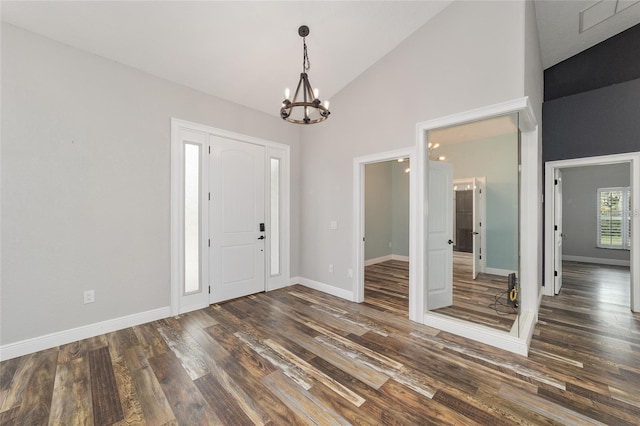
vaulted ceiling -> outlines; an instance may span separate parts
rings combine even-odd
[[[77,48],[133,67],[166,79],[276,116],[285,86],[293,90],[302,67],[302,41],[296,30],[301,24],[309,25],[311,31],[307,39],[311,68],[309,72],[311,83],[321,89],[320,97],[326,99],[334,95],[452,2],[448,1],[254,1],[6,1],[2,1],[2,20]],[[536,0],[537,18],[544,66],[549,67],[640,22],[640,3],[629,2],[621,12],[579,34],[580,12],[597,1],[562,1]]]

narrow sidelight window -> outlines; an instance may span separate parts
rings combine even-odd
[[[270,275],[275,276],[280,274],[280,194],[281,188],[280,165],[280,159],[276,158],[271,158],[270,163],[270,237]]]
[[[184,143],[184,156],[185,160],[184,165],[185,174],[184,179],[184,248],[184,294],[196,292],[201,289],[200,276],[200,245],[201,225],[200,221],[201,175],[200,167],[201,153],[201,146],[197,144]]]

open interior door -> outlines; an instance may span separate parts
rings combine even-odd
[[[473,255],[473,260],[472,271],[473,279],[476,279],[481,269],[481,262],[482,258],[481,245],[482,240],[481,227],[482,226],[481,203],[482,191],[479,179],[474,176],[473,183],[473,191],[472,210],[473,222],[472,233]]]
[[[427,269],[427,310],[430,310],[452,305],[453,299],[453,164],[439,161],[429,161],[428,172],[428,202]]]
[[[559,295],[562,285],[562,242],[563,238],[562,215],[562,173],[560,169],[555,169],[554,192],[555,211],[554,212],[554,237],[555,241],[554,250],[554,293]]]

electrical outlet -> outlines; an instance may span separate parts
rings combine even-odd
[[[88,290],[84,291],[84,304],[92,303],[95,302],[95,290]]]
[[[333,264],[329,264],[329,272],[332,273],[334,272],[334,269]]]

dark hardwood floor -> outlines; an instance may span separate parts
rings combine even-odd
[[[519,356],[414,323],[374,303],[354,304],[298,285],[227,302],[184,315],[126,329],[0,363],[0,425],[72,425],[145,424],[149,425],[348,424],[567,425],[590,424],[637,425],[640,414],[640,315],[628,312],[628,271],[573,264],[565,273],[565,285],[559,297],[544,298],[529,357]]]
[[[434,312],[504,331],[510,331],[517,314],[516,309],[508,305],[507,298],[507,277],[481,273],[473,280],[472,275],[471,254],[454,252],[453,277],[453,305],[435,310]],[[408,298],[409,290],[408,286],[409,266],[408,262],[395,260],[391,260],[365,267],[365,304],[381,308],[401,316],[408,317]]]
[[[517,315],[517,310],[508,305],[508,297],[507,293],[508,283],[507,277],[483,273],[479,273],[475,279],[472,278],[472,257],[471,253],[454,252],[453,261],[453,306],[433,310],[435,312],[492,328],[509,332],[512,327]]]

